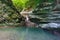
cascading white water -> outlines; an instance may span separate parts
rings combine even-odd
[[[29,21],[29,19],[27,15],[25,21]]]
[[[26,18],[25,21],[26,22],[30,22],[29,19],[29,14],[31,14],[33,10],[31,9],[32,10],[27,10],[23,9],[20,13],[22,16]]]

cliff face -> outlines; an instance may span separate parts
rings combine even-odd
[[[38,23],[41,22],[53,22],[53,21],[57,22],[55,21],[59,22],[60,20],[60,12],[53,12],[52,9],[53,9],[55,5],[54,2],[44,2],[39,5],[36,5],[38,6],[34,9],[32,14],[29,14],[30,19],[33,19],[31,20],[30,21]],[[25,18],[23,18],[19,20],[19,16],[11,7],[7,5],[3,2],[1,1],[8,1],[6,0],[0,0],[0,22],[9,22],[7,23],[12,22],[19,23],[19,21],[21,21],[23,19]],[[44,5],[45,4],[47,5]],[[24,14],[24,16],[25,16],[25,15]],[[36,20],[35,21],[35,19],[36,19]]]
[[[4,22],[2,23],[9,22],[17,22],[19,17],[19,16],[16,11],[15,11],[9,6],[5,3],[5,0],[0,0],[0,22]],[[6,1],[7,1],[8,0],[6,0]],[[3,1],[3,2],[2,3],[2,1]]]

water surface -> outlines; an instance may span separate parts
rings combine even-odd
[[[0,28],[0,40],[60,40],[60,36],[59,35],[55,35],[51,33],[40,28],[29,28],[21,27],[17,27],[15,28]]]

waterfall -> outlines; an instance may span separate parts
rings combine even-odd
[[[28,15],[27,17],[26,15],[26,20],[24,21],[29,21]]]

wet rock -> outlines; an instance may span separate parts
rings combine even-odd
[[[34,23],[29,21],[25,21],[25,26],[30,27],[34,27],[38,25]]]
[[[45,24],[40,24],[39,26],[42,28],[59,28],[60,26],[60,24],[56,23],[49,23]]]

